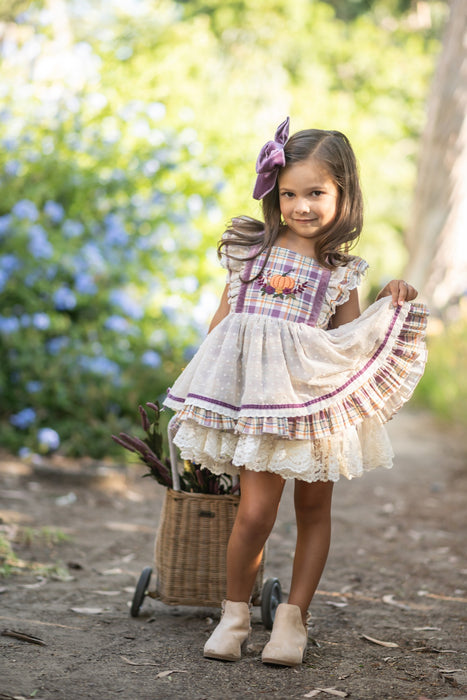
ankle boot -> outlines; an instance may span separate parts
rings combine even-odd
[[[250,610],[247,602],[235,602],[224,600],[222,604],[222,616],[220,622],[206,643],[204,649],[204,657],[229,661],[235,661],[240,659],[241,655],[241,646],[248,638],[250,631]]]
[[[281,603],[277,607],[270,640],[263,650],[262,657],[263,663],[268,663],[287,666],[294,666],[302,663],[303,657],[306,649],[308,636],[307,630],[303,624],[301,610],[297,605]]]

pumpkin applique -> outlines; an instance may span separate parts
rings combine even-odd
[[[289,298],[295,298],[296,294],[303,292],[307,285],[307,281],[297,284],[297,280],[290,276],[294,268],[290,268],[282,273],[275,273],[271,275],[267,272],[266,275],[261,274],[257,279],[256,284],[260,287],[262,295],[270,295],[274,298],[284,299]]]

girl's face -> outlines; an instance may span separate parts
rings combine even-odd
[[[314,239],[321,228],[332,221],[336,217],[339,190],[325,167],[311,156],[305,160],[287,166],[280,172],[278,180],[280,209],[284,221],[292,235],[301,239]]]

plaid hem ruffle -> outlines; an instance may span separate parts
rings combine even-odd
[[[291,440],[314,440],[326,438],[358,425],[367,418],[376,418],[380,424],[390,419],[410,397],[423,373],[427,355],[424,340],[427,317],[427,308],[420,304],[410,304],[406,315],[401,323],[393,328],[393,336],[385,339],[385,347],[379,346],[364,367],[357,368],[353,376],[342,385],[331,390],[325,388],[322,395],[305,404],[300,405],[300,409],[287,408],[288,415],[279,407],[275,410],[239,410],[238,415],[221,407],[217,410],[207,408],[203,401],[189,396],[181,401],[170,394],[165,404],[178,410],[176,419],[179,424],[187,420],[209,429],[231,432],[237,435],[272,435]],[[329,332],[337,334],[340,329]]]

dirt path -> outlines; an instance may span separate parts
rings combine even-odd
[[[148,598],[138,619],[130,618],[127,606],[142,568],[152,564],[153,543],[164,491],[148,479],[140,479],[142,467],[135,467],[132,474],[111,471],[91,480],[89,468],[75,466],[59,476],[55,470],[28,467],[8,458],[0,460],[0,533],[15,538],[14,550],[21,560],[63,564],[52,578],[40,579],[28,569],[0,581],[0,631],[13,630],[40,638],[47,645],[43,646],[0,635],[0,700],[17,696],[39,700],[171,699],[202,700],[312,697],[311,690],[333,688],[359,700],[403,700],[427,698],[467,697],[466,627],[467,567],[465,555],[467,463],[464,436],[437,425],[429,416],[404,412],[389,427],[398,458],[394,470],[374,472],[359,480],[339,482],[335,492],[333,542],[326,570],[311,609],[310,642],[303,666],[293,669],[262,666],[259,653],[268,636],[255,607],[252,639],[247,653],[236,665],[204,660],[201,651],[218,611],[185,607],[171,608]],[[287,488],[268,550],[266,575],[278,576],[287,592],[295,538],[291,492]],[[386,647],[365,639],[363,635],[394,645]],[[324,700],[337,696],[323,691],[317,697]]]

